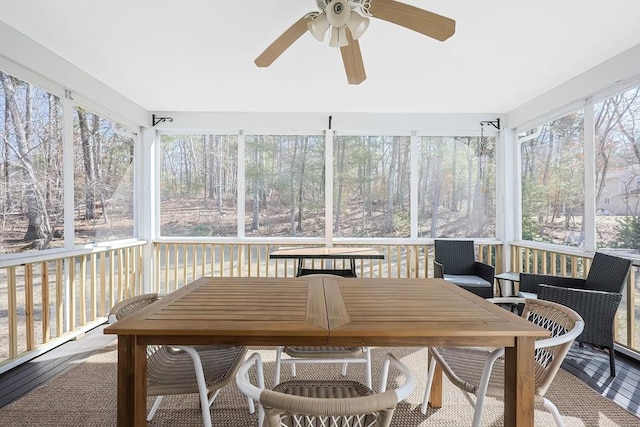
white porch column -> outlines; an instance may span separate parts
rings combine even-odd
[[[63,113],[63,181],[64,189],[63,193],[64,213],[64,245],[66,250],[72,250],[75,245],[74,184],[74,161],[73,138],[73,120],[74,106],[73,97],[71,91],[65,89],[65,96],[62,101]],[[63,304],[64,322],[63,330],[67,331],[71,328],[72,322],[70,309],[74,303],[71,299],[70,287],[72,286],[70,274],[70,267],[68,262],[64,262]],[[75,258],[71,258],[72,262]]]
[[[519,165],[519,146],[515,129],[510,129],[505,119],[501,119],[503,126],[499,134],[496,149],[496,237],[504,242],[503,249],[502,267],[503,271],[511,271],[511,255],[509,242],[519,239],[521,206],[519,195],[520,170]]]
[[[157,166],[159,159],[159,152],[156,131],[152,128],[141,128],[139,142],[135,149],[136,162],[135,167],[135,194],[137,205],[135,220],[137,235],[148,242],[143,248],[143,261],[142,288],[145,293],[156,292],[156,284],[153,240],[159,235],[159,219],[160,209],[158,203],[159,198],[158,171]]]

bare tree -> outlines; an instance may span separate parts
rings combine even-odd
[[[92,142],[95,129],[95,124],[92,120],[92,125],[90,129],[87,118],[87,114],[83,109],[79,108],[77,110],[81,141],[83,165],[85,176],[85,220],[92,220],[96,218],[95,208],[96,206],[96,185],[98,181],[96,174],[96,162],[95,153]]]
[[[342,202],[344,186],[344,174],[346,173],[344,165],[345,161],[346,141],[341,141],[335,145],[336,167],[334,174],[338,177],[337,182],[337,190],[334,202],[335,210],[334,232],[338,232],[340,230],[340,226],[342,209]]]
[[[393,221],[394,217],[394,196],[393,191],[395,187],[394,183],[396,175],[396,170],[398,159],[399,143],[398,145],[394,140],[391,145],[391,157],[389,163],[386,191],[386,208],[384,213],[383,230],[384,233],[389,234],[393,233],[394,229],[394,225]]]
[[[304,227],[302,226],[303,220],[303,213],[304,191],[305,175],[306,161],[309,143],[310,142],[301,136],[298,137],[298,138],[302,146],[301,148],[302,150],[300,162],[299,187],[298,185],[298,213],[297,220],[298,222],[297,231],[302,232]]]
[[[26,106],[24,118],[19,108],[16,91],[16,85],[20,81],[0,72],[0,76],[6,99],[6,105],[13,127],[16,145],[18,166],[23,179],[24,187],[24,201],[28,222],[28,226],[23,240],[30,242],[41,242],[36,245],[40,250],[51,232],[49,218],[46,207],[45,199],[38,187],[38,181],[32,163],[29,137],[31,136],[31,102],[30,88],[27,84],[25,98]]]

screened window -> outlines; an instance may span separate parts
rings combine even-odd
[[[418,190],[418,237],[491,237],[495,235],[495,137],[421,137],[418,146],[419,165]]]
[[[596,226],[598,247],[623,249],[639,254],[640,248],[640,87],[636,87],[605,99],[594,105],[595,123],[596,187],[595,192],[596,196],[597,216]]]
[[[2,218],[0,225],[0,254],[45,249],[63,246],[62,233],[63,228],[62,113],[61,102],[59,98],[39,88],[0,71],[0,81],[2,88],[0,95],[0,113],[3,118],[0,122],[0,207]]]
[[[355,136],[337,136],[334,141],[334,235],[340,237],[410,237],[410,136]]]
[[[75,244],[83,244],[134,237],[134,231],[133,157],[134,137],[121,126],[109,120],[80,108],[74,108],[74,188],[75,222]]]
[[[522,144],[521,149],[522,174],[521,178],[522,198],[522,239],[572,246],[580,246],[584,243],[583,221],[585,188],[584,179],[583,110],[580,110],[542,125],[540,135]]]
[[[245,236],[324,237],[325,215],[324,135],[246,135],[246,207]]]
[[[160,210],[161,234],[165,236],[237,236],[237,161],[238,142],[237,135],[162,135],[160,147]]]

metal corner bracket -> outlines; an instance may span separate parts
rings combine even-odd
[[[173,118],[169,117],[158,117],[154,114],[152,114],[152,126],[154,127],[158,124],[164,122],[173,122]]]

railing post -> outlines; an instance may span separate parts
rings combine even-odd
[[[635,341],[636,321],[636,306],[634,302],[636,299],[636,270],[640,269],[640,267],[631,266],[627,279],[627,345],[631,348],[638,350],[640,350],[640,342],[636,343]]]
[[[18,332],[17,311],[17,294],[16,290],[17,286],[16,279],[16,267],[14,266],[9,267],[7,272],[8,276],[8,323],[9,349],[9,358],[12,358],[16,356],[18,352],[17,342],[18,342],[17,336]]]

